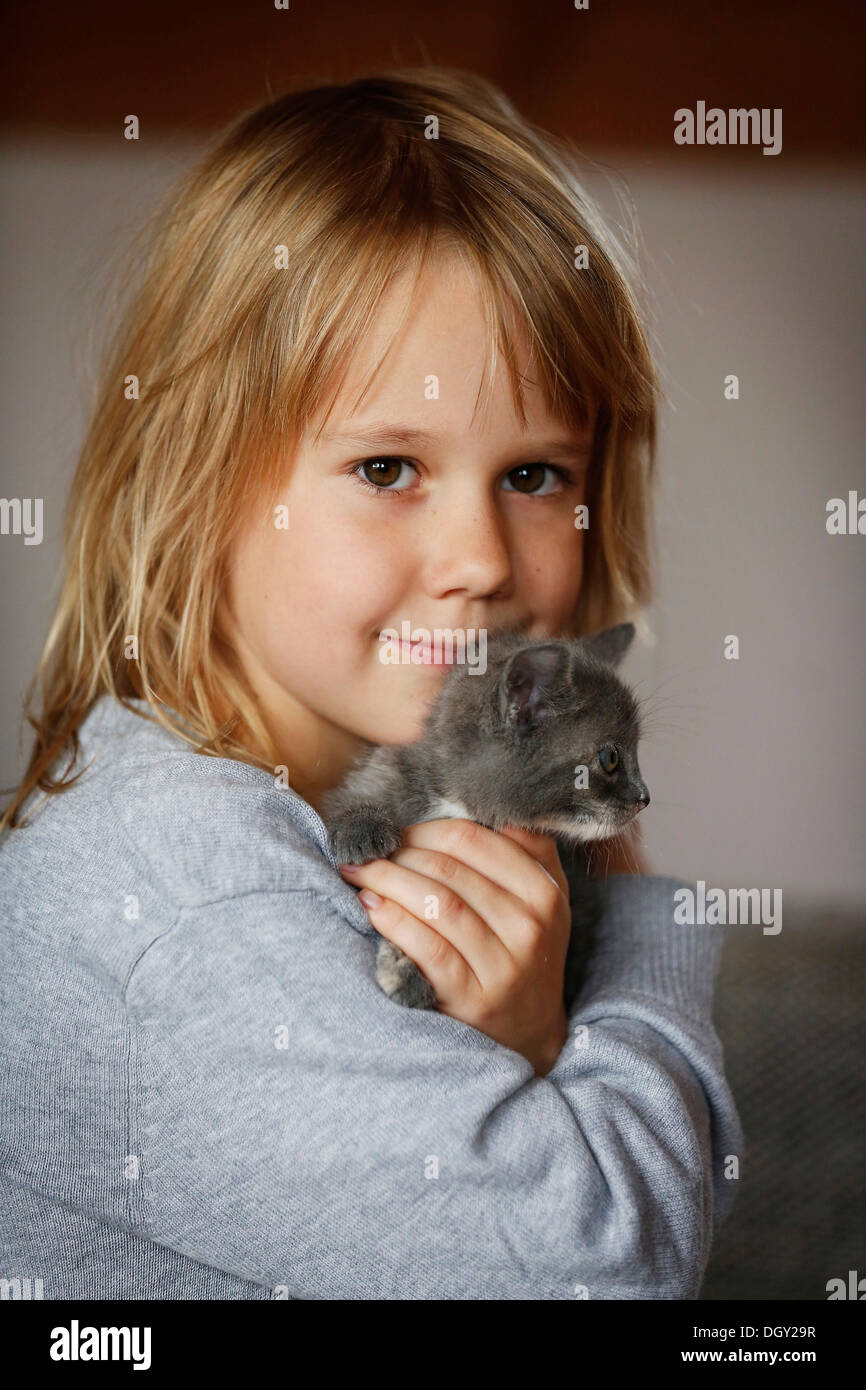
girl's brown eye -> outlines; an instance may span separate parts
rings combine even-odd
[[[515,490],[527,493],[531,493],[537,491],[539,487],[543,485],[545,471],[548,465],[542,464],[531,464],[521,466],[511,471],[508,476],[513,481]]]
[[[399,478],[402,467],[402,461],[391,459],[366,461],[362,466],[366,476],[366,470],[370,470],[368,481],[387,486]]]

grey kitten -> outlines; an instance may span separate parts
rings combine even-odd
[[[601,907],[600,882],[589,878],[582,844],[618,834],[651,799],[638,767],[639,715],[636,699],[614,670],[633,641],[634,624],[624,623],[585,638],[537,641],[512,628],[489,634],[486,671],[479,676],[462,664],[451,667],[430,711],[420,738],[411,744],[375,746],[365,752],[341,784],[324,798],[323,814],[337,861],[355,864],[389,856],[400,847],[404,826],[450,816],[464,817],[496,830],[511,825],[554,835],[570,888],[573,923],[563,990],[567,1007],[574,997]],[[377,949],[376,975],[382,990],[406,1007],[435,1008],[433,987],[405,954],[383,937]],[[574,786],[581,767],[581,786]]]

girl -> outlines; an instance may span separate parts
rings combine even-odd
[[[619,845],[582,994],[568,1017],[560,1001],[570,918],[567,883],[552,838],[450,819],[408,827],[400,851],[341,878],[317,808],[364,746],[416,737],[444,672],[409,645],[404,664],[380,662],[383,629],[483,629],[516,623],[534,636],[581,635],[637,615],[649,596],[648,486],[655,444],[656,380],[629,281],[633,266],[580,187],[570,155],[527,125],[493,86],[468,74],[425,68],[292,92],[238,119],[164,204],[140,280],[108,353],[70,501],[64,586],[39,673],[44,689],[31,764],[4,817],[2,1103],[4,1276],[37,1271],[50,1298],[694,1298],[703,1276],[714,1222],[731,1201],[722,1166],[741,1138],[709,1012],[719,942],[673,925],[675,880],[640,873],[634,844]],[[397,1007],[373,979],[375,931],[405,950],[436,989],[436,1011]]]

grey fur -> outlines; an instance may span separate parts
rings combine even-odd
[[[365,752],[341,784],[325,797],[323,813],[338,862],[355,864],[390,856],[400,845],[404,826],[450,814],[456,804],[466,816],[496,830],[510,824],[555,835],[570,885],[573,925],[566,975],[566,1001],[574,994],[587,941],[576,928],[588,933],[600,909],[599,884],[588,878],[581,844],[620,832],[649,799],[636,757],[641,728],[636,699],[614,670],[634,639],[634,625],[627,622],[586,638],[537,641],[511,628],[488,636],[486,672],[480,676],[459,665],[449,671],[418,740],[410,744],[377,746]],[[435,994],[426,979],[399,949],[383,938],[377,953],[377,980],[391,998],[407,1007],[435,1008]],[[614,771],[604,771],[598,754],[607,744],[615,748],[620,762]],[[575,790],[575,770],[587,766],[589,787]]]

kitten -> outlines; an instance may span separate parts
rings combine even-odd
[[[496,830],[511,825],[554,835],[569,882],[573,920],[564,991],[567,1007],[574,997],[592,929],[601,910],[600,883],[588,877],[583,844],[619,833],[650,800],[636,757],[641,725],[635,697],[614,671],[634,639],[634,624],[624,623],[586,638],[537,641],[512,628],[489,634],[486,671],[479,676],[460,664],[450,668],[417,741],[401,745],[378,745],[366,751],[341,784],[325,797],[323,813],[337,861],[356,864],[389,856],[400,847],[402,829],[409,824],[445,817],[466,817]],[[377,951],[376,974],[381,988],[397,1003],[416,1008],[435,1008],[435,992],[411,959],[383,937]]]

